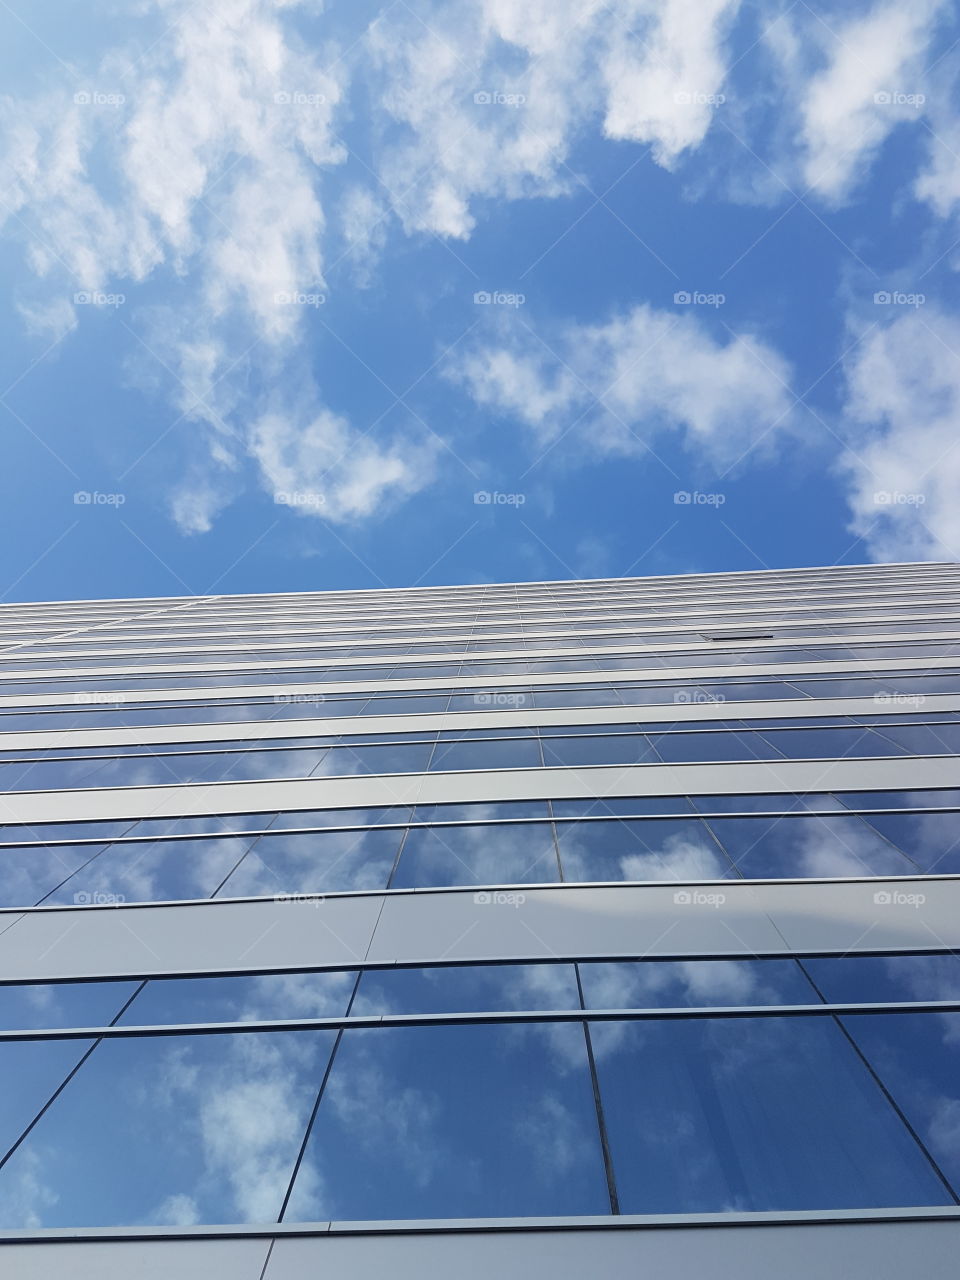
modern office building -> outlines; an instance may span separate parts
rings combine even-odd
[[[960,1234],[960,566],[905,564],[576,582],[3,606],[0,610],[0,1262],[6,1276],[290,1280],[296,1277],[617,1277],[858,1280],[955,1275]]]

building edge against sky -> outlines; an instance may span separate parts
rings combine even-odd
[[[0,1118],[0,1254],[16,1276],[218,1274],[273,1280],[308,1274],[553,1274],[803,1276],[951,1275],[960,1233],[960,567],[912,564],[417,589],[0,606],[0,1055],[5,1086]]]

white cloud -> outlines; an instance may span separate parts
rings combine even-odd
[[[906,313],[867,334],[848,359],[844,430],[849,446],[841,460],[842,473],[849,479],[854,531],[863,536],[872,554],[879,560],[960,559],[960,442],[956,426],[960,418],[960,320],[928,305]]]
[[[382,445],[352,428],[346,420],[324,409],[302,426],[280,413],[267,413],[254,424],[250,437],[250,452],[259,465],[265,487],[298,511],[336,521],[364,519],[391,502],[416,493],[432,480],[437,444],[427,436],[414,445],[413,440]]]
[[[653,6],[646,0],[621,6],[639,27],[636,41],[618,38],[615,32],[601,69],[608,99],[604,130],[612,138],[651,143],[656,161],[670,168],[684,151],[698,145],[706,134],[718,105],[726,70],[722,40],[740,7],[739,0],[664,0]]]
[[[803,94],[801,110],[801,138],[804,150],[803,175],[806,184],[828,201],[841,201],[862,174],[877,148],[900,121],[917,121],[922,105],[903,100],[925,92],[924,61],[938,16],[944,7],[943,0],[919,0],[907,6],[896,3],[877,4],[866,14],[841,23],[821,24],[818,33],[828,59],[826,66],[809,81]]]
[[[512,334],[499,345],[481,345],[457,361],[449,376],[465,383],[477,402],[532,426],[539,442],[550,443],[565,433],[595,455],[642,455],[661,432],[680,432],[685,442],[717,464],[734,462],[744,453],[771,443],[774,436],[791,426],[789,370],[782,358],[766,343],[746,335],[733,335],[721,342],[690,311],[669,312],[641,305],[603,325],[570,328],[552,345],[555,357],[525,332]]]

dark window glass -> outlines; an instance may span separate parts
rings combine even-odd
[[[849,1015],[842,1018],[842,1022],[955,1190],[960,1186],[960,1013],[879,1014]],[[930,1203],[942,1202],[931,1198]]]
[[[76,1028],[98,1027],[109,1024],[137,988],[138,982],[71,983],[15,985],[0,985],[0,1025],[3,1029]]]
[[[960,955],[906,955],[889,956],[860,956],[826,957],[803,960],[804,966],[829,1003],[872,1003],[923,1000],[960,1000]]]
[[[7,1226],[93,1226],[263,1222],[276,1220],[336,1033],[327,1030],[261,1034],[226,1034],[103,1041],[0,1173],[0,1198]],[[0,1056],[17,1047],[59,1052],[75,1062],[83,1045],[0,1045]]]
[[[112,845],[80,869],[47,899],[47,904],[106,905],[130,902],[186,900],[210,897],[244,855],[255,837],[226,837],[217,839],[135,842]]]
[[[119,1023],[141,1026],[198,1022],[239,1022],[344,1016],[356,981],[356,971],[267,974],[263,975],[150,980],[122,1016]]]
[[[960,790],[931,789],[911,792],[900,791],[850,792],[839,793],[838,797],[847,808],[858,810],[868,809],[931,808],[960,808]]]
[[[820,816],[787,816],[771,817],[719,818],[709,820],[709,825],[733,861],[740,874],[749,878],[786,878],[895,875],[915,875],[918,868],[862,820],[852,815]]]
[[[260,837],[219,890],[219,897],[267,896],[300,893],[325,893],[386,889],[403,834],[403,828],[372,828],[297,834],[270,834]]]
[[[733,868],[705,825],[699,819],[643,819],[558,824],[557,833],[564,879],[570,881],[610,881],[723,879],[735,874]]]
[[[384,745],[344,746],[330,749],[312,776],[341,776],[368,773],[387,773],[420,772],[426,770],[433,747],[429,742]]]
[[[599,736],[547,737],[542,740],[545,767],[580,765],[630,764],[655,761],[657,757],[651,747],[649,739],[639,734],[612,734]]]
[[[697,732],[666,734],[650,734],[650,740],[660,760],[668,762],[728,761],[768,758],[777,754],[759,734],[747,732],[729,732]]]
[[[763,795],[733,795],[695,796],[690,798],[692,806],[703,813],[746,812],[789,812],[799,810],[842,810],[843,806],[833,795],[826,793],[812,793],[808,795],[782,793]]]
[[[466,804],[454,804],[418,805],[414,811],[414,821],[419,824],[462,821],[474,823],[523,818],[547,818],[549,814],[546,803],[542,801],[515,801]]]
[[[569,964],[546,964],[542,965],[477,965],[364,971],[351,1012],[356,1016],[380,1014],[428,1014],[505,1011],[512,1010],[574,1010],[580,1007],[574,968]]]
[[[847,757],[866,757],[899,755],[904,754],[904,749],[894,742],[869,728],[853,727],[853,728],[770,730],[762,735],[775,749],[790,759],[833,759]]]
[[[960,752],[960,725],[939,724],[933,725],[910,725],[882,724],[877,726],[877,731],[890,739],[904,751],[917,755],[954,754]]]
[[[681,796],[640,796],[636,797],[607,797],[577,800],[556,799],[552,801],[553,813],[557,818],[589,816],[596,817],[653,814],[667,814],[690,815],[691,807],[689,800]]]
[[[951,1202],[924,1155],[834,1021],[827,1017],[593,1023],[592,1037],[622,1211],[628,1213],[705,1212],[822,1209],[942,1204]]]
[[[71,846],[54,846],[0,850],[0,904],[5,907],[34,906],[93,858],[104,846],[91,845]],[[0,916],[0,930],[10,923],[13,918]]]
[[[465,885],[556,882],[559,878],[552,826],[548,823],[414,827],[409,830],[391,888],[433,887]]]
[[[615,963],[581,963],[579,967],[586,1007],[592,1010],[684,1007],[745,1006],[768,1004],[817,1004],[820,998],[794,959],[779,960],[760,960],[658,961]]]
[[[877,830],[924,871],[930,873],[954,873],[960,870],[960,812],[930,813],[875,814],[865,817],[864,821]]]
[[[607,1214],[609,1209],[582,1025],[448,1026],[345,1032],[323,1096],[286,1219],[292,1221]]]
[[[511,768],[532,768],[540,766],[540,750],[538,740],[531,738],[502,739],[438,742],[429,765],[431,771],[446,771]]]
[[[372,807],[348,810],[344,809],[289,811],[279,813],[270,825],[271,830],[292,828],[370,826],[374,825],[405,824],[409,819],[411,811],[408,807]]]

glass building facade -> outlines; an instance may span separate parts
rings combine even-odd
[[[229,1275],[274,1280],[310,1275],[572,1275],[890,1276],[952,1274],[960,1214],[960,567],[920,564],[466,587],[1,606],[0,620],[0,1255],[13,1275]]]

